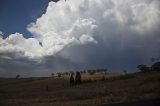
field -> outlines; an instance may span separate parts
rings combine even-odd
[[[20,79],[12,78],[0,78],[0,106],[92,106],[104,104],[125,102],[141,100],[154,99],[160,98],[160,88],[159,90],[160,82],[160,72],[153,71],[155,72],[136,73],[127,75],[112,73],[103,74],[105,73],[97,73],[93,75],[82,74],[82,77],[83,83],[79,85],[73,86],[71,87],[69,84],[68,76],[63,76],[60,78],[53,78],[49,77],[39,78],[18,78]]]

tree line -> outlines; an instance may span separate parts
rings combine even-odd
[[[149,66],[147,66],[143,64],[138,65],[137,67],[141,72],[154,71],[160,71],[160,62],[155,62],[153,65]]]

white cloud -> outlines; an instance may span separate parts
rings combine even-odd
[[[89,42],[93,42],[97,44],[97,41],[93,38],[88,35],[85,35],[85,34],[80,37],[80,42],[83,44],[85,44]]]
[[[0,35],[3,35],[3,33],[4,32],[0,31]]]
[[[3,35],[4,35],[2,31],[0,31],[0,41],[3,37]]]
[[[131,36],[125,34],[124,30],[130,32],[142,33],[144,35],[154,29],[160,26],[160,13],[159,4],[160,4],[159,0],[100,0],[82,0],[78,1],[72,0],[61,0],[56,3],[54,2],[50,2],[45,13],[39,18],[38,18],[36,22],[30,23],[27,28],[33,35],[33,38],[29,38],[27,39],[23,37],[23,35],[18,33],[12,34],[7,38],[2,40],[2,37],[0,40],[0,53],[2,54],[14,52],[16,56],[34,58],[39,58],[47,56],[55,55],[66,47],[72,45],[84,45],[88,43],[98,43],[97,37],[108,39],[106,37],[118,35],[114,33],[121,33],[118,38],[122,35]]]
[[[11,52],[15,53],[16,58],[17,57],[21,57],[26,56],[31,58],[41,56],[42,54],[42,48],[39,44],[39,41],[37,39],[31,38],[25,39],[22,34],[16,33],[14,34],[12,34],[8,37],[0,42],[0,53],[2,54],[13,53]]]

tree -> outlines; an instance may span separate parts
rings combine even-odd
[[[160,62],[158,62],[154,63],[151,67],[151,70],[154,71],[160,71]]]
[[[124,74],[127,75],[127,70],[123,70]]]
[[[137,67],[141,72],[145,72],[150,70],[149,67],[145,66],[147,65],[140,64],[142,65],[138,65]]]
[[[16,78],[19,79],[20,77],[19,73],[17,76],[16,74]]]
[[[94,70],[89,70],[87,72],[91,75],[93,75],[97,72]]]
[[[74,82],[73,72],[70,77],[70,85],[73,86],[75,81]]]
[[[61,73],[57,73],[57,74],[59,78],[63,75]]]
[[[19,79],[20,77],[19,73],[17,76],[16,74],[16,78]]]
[[[51,75],[54,79],[55,74],[53,73]]]
[[[75,84],[81,84],[81,76],[80,72],[77,72],[76,75],[75,80]]]
[[[103,69],[103,70],[106,75],[108,70],[107,69]]]

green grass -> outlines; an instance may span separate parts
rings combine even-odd
[[[159,90],[160,82],[160,72],[147,72],[145,73],[138,73],[130,75],[123,75],[117,74],[111,77],[107,77],[107,75],[96,74],[91,76],[82,76],[83,80],[83,82],[86,82],[79,85],[71,87],[70,88],[68,78],[33,78],[22,78],[18,79],[10,78],[0,78],[0,105],[9,106],[54,106],[81,106],[81,105],[85,106],[89,106],[98,104],[109,103],[119,102],[132,101],[147,99],[149,99],[160,98],[160,88]],[[104,76],[104,79],[101,78]],[[48,85],[48,90],[47,88]]]

